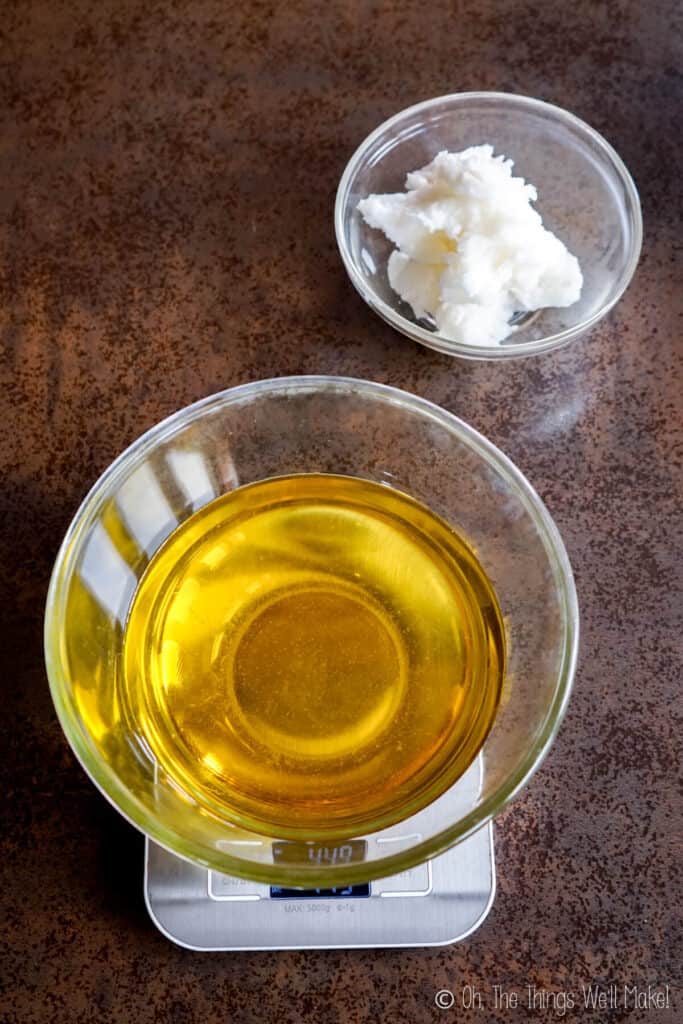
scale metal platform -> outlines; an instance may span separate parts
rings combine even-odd
[[[186,862],[147,839],[145,867],[145,898],[150,917],[162,933],[176,944],[197,951],[237,951],[403,947],[447,945],[461,940],[481,925],[494,901],[495,887],[492,829],[490,824],[447,853],[395,876],[344,889],[303,891],[285,890],[220,874]]]
[[[197,951],[237,951],[411,947],[447,945],[463,939],[479,927],[490,910],[496,893],[492,827],[490,823],[446,853],[394,876],[344,888],[313,890],[287,889],[224,875],[187,862],[147,838],[144,883],[146,904],[153,922],[166,937],[180,946]],[[377,843],[396,853],[402,844],[415,842],[434,816],[457,813],[471,801],[481,782],[477,762],[455,787],[409,821],[364,840],[353,840],[364,844]]]

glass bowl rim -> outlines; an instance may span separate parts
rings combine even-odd
[[[309,887],[356,883],[395,874],[446,851],[491,821],[518,793],[543,762],[561,725],[571,692],[578,655],[580,614],[571,566],[558,529],[536,491],[508,457],[480,433],[453,414],[430,401],[388,385],[343,376],[303,375],[264,379],[225,389],[181,408],[144,432],[113,460],[88,491],[75,514],[60,547],[51,576],[45,608],[44,637],[45,660],[51,694],[62,730],[81,766],[106,799],[131,824],[168,851],[195,864],[227,874],[271,884],[289,884]],[[96,518],[101,502],[131,465],[160,443],[212,411],[268,394],[292,392],[297,394],[328,389],[342,393],[361,394],[431,419],[447,429],[498,472],[513,489],[539,530],[554,576],[564,614],[565,630],[564,645],[553,698],[542,729],[515,772],[468,815],[404,851],[369,862],[373,872],[368,876],[368,863],[326,868],[319,874],[291,865],[268,865],[244,860],[184,838],[148,812],[144,805],[122,784],[114,771],[88,748],[71,713],[68,698],[70,685],[61,663],[58,632],[54,627],[58,622],[77,544]]]
[[[630,283],[639,261],[642,244],[643,225],[639,194],[633,178],[618,153],[604,137],[587,123],[572,113],[554,104],[521,94],[495,91],[471,91],[441,95],[407,107],[384,121],[364,139],[349,159],[337,188],[334,215],[336,241],[346,271],[354,287],[371,309],[398,331],[420,344],[444,354],[472,359],[509,359],[545,353],[564,346],[599,322],[619,300]],[[346,242],[344,227],[344,216],[350,184],[376,140],[409,117],[442,104],[452,103],[454,108],[481,100],[508,104],[512,107],[552,114],[557,122],[584,135],[604,153],[624,188],[626,214],[633,228],[630,252],[607,299],[597,311],[579,323],[547,337],[508,346],[476,346],[444,338],[421,327],[399,314],[370,288],[358,270]]]

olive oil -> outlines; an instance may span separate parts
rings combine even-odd
[[[270,479],[240,488],[213,501],[182,524],[152,559],[135,595],[124,637],[124,697],[128,718],[173,782],[209,812],[270,835],[288,838],[346,837],[386,826],[412,814],[448,788],[473,761],[491,726],[500,696],[504,667],[504,630],[494,591],[471,548],[446,522],[400,491],[356,478],[307,474]]]

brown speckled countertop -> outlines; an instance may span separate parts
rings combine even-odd
[[[0,1020],[4,1024],[220,1024],[464,1020],[557,1020],[551,1011],[495,1010],[492,986],[580,991],[582,982],[670,985],[674,1005],[667,1010],[568,1011],[563,1020],[671,1023],[683,1021],[681,917],[680,682],[675,648],[680,644],[681,422],[680,220],[682,12],[675,0],[412,2],[133,2],[129,0],[30,0],[4,3],[0,24],[0,314],[3,347],[0,445],[2,678]],[[497,825],[498,895],[484,927],[459,946],[435,950],[234,955],[198,955],[173,947],[148,920],[142,900],[142,840],[99,796],[66,747],[52,708],[42,661],[41,625],[48,575],[61,538],[85,490],[121,449],[162,416],[210,392],[255,378],[304,372],[338,372],[397,384],[457,412],[503,448],[529,476],[557,519],[575,569],[584,622],[580,667],[567,720],[545,765]],[[332,226],[333,193],[347,158],[370,129],[403,106],[434,95],[473,88],[514,90],[557,102],[589,121],[619,149],[641,189],[646,240],[638,276],[614,312],[589,337],[553,355],[502,365],[457,362],[415,346],[379,321],[353,292],[337,255]],[[485,1011],[437,1010],[435,990],[472,984],[485,994]]]

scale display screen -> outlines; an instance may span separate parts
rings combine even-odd
[[[308,889],[301,889],[270,886],[270,896],[274,899],[298,899],[363,898],[371,896],[369,883],[364,883],[344,887]]]
[[[332,845],[316,843],[301,843],[285,841],[276,841],[271,845],[274,863],[291,864],[309,864],[337,866],[362,862],[365,858],[367,844],[365,840],[349,840],[343,843]],[[271,899],[299,899],[362,898],[371,896],[369,883],[354,885],[308,889],[275,886],[271,886],[270,891]]]

